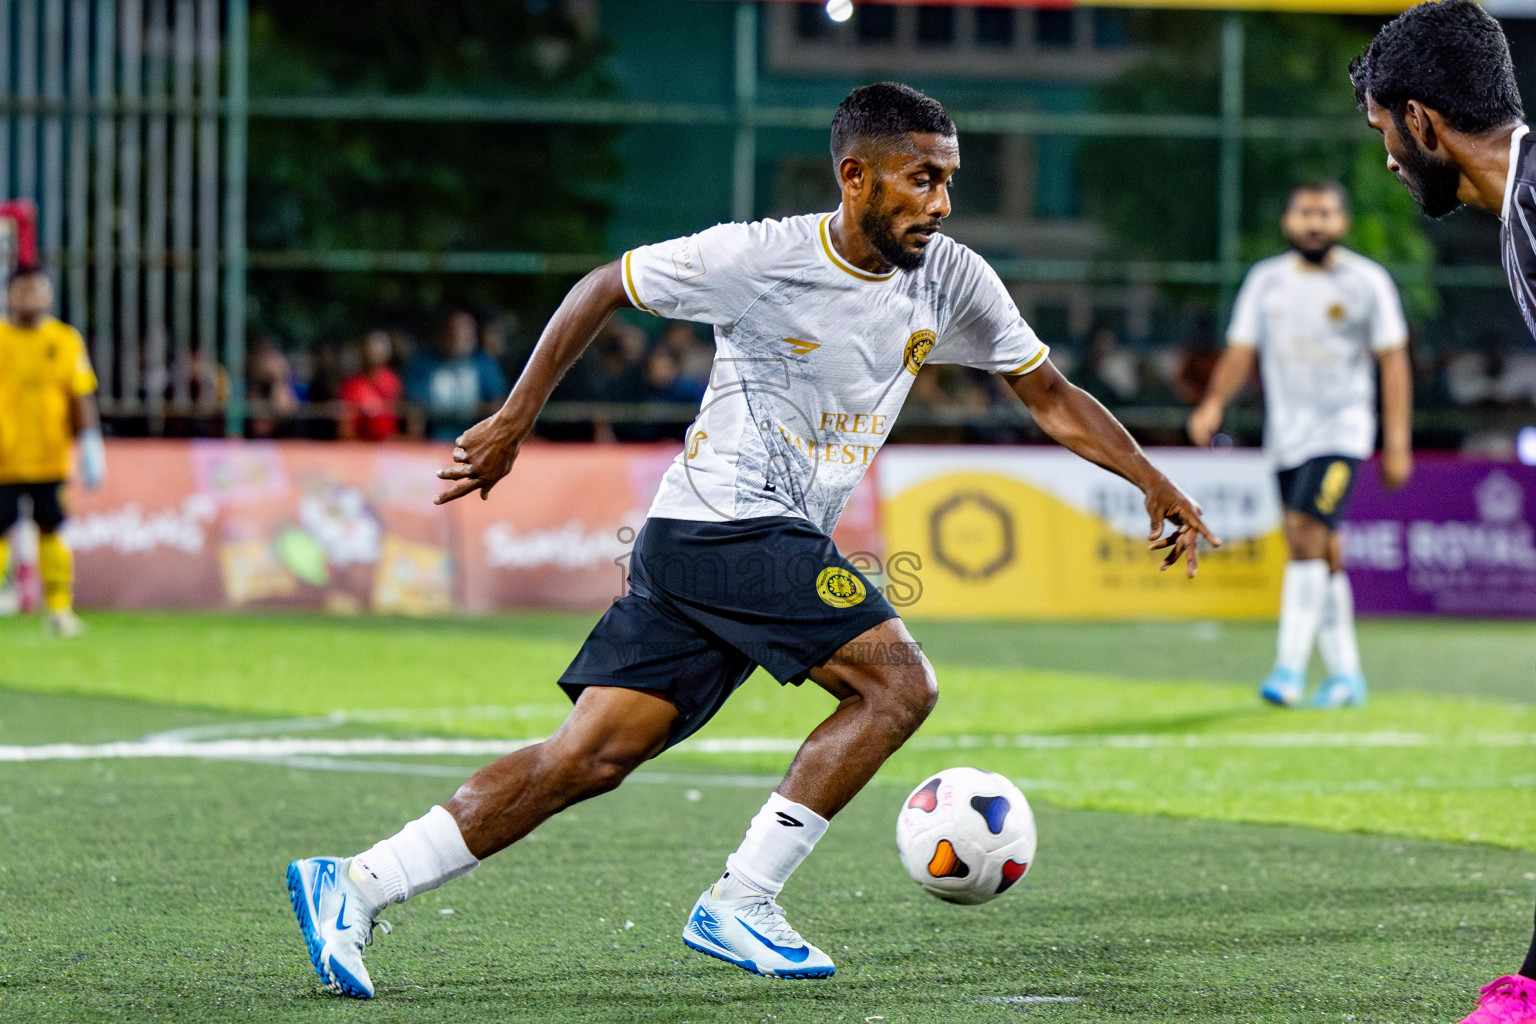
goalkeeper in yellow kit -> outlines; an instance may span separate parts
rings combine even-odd
[[[23,267],[13,274],[7,286],[7,317],[0,325],[0,577],[10,564],[7,534],[19,518],[21,498],[27,498],[40,533],[39,560],[49,630],[61,636],[77,636],[83,628],[73,609],[72,556],[60,531],[64,519],[72,440],[79,440],[79,472],[88,489],[100,486],[105,474],[104,447],[94,398],[97,382],[79,332],[50,315],[54,289],[43,269]]]

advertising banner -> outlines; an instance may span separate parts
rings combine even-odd
[[[1148,520],[1136,487],[1064,450],[1053,448],[906,447],[886,450],[877,461],[886,541],[886,569],[902,576],[888,584],[891,599],[914,614],[941,617],[1129,619],[1204,618],[1263,619],[1276,615],[1285,554],[1274,474],[1260,453],[1235,451],[1217,455],[1184,449],[1153,450],[1151,459],[1202,505],[1206,520],[1226,543],[1220,550],[1202,552],[1198,579],[1188,581],[1182,567],[1159,573],[1159,557],[1147,551]]]
[[[1384,492],[1374,472],[1361,472],[1342,533],[1345,561],[1355,591],[1357,611],[1369,614],[1436,614],[1482,616],[1536,616],[1536,467],[1505,463],[1484,463],[1445,459],[1420,459],[1410,482],[1398,492]]]
[[[445,507],[431,504],[444,485],[434,474],[450,458],[445,445],[294,442],[114,440],[108,444],[108,483],[95,493],[72,487],[68,535],[76,553],[77,600],[82,607],[267,609],[293,608],[417,615],[523,607],[600,611],[623,593],[623,565],[663,473],[680,450],[677,444],[637,445],[528,444],[488,502],[472,495]],[[846,551],[880,550],[878,503],[872,479],[864,481],[834,537]]]

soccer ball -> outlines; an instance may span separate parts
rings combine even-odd
[[[988,902],[1014,886],[1026,874],[1035,856],[1037,841],[1036,826],[1030,805],[1018,788],[1000,774],[968,767],[954,767],[935,774],[911,792],[903,804],[897,821],[896,840],[902,863],[910,877],[933,896],[952,902],[971,905]]]

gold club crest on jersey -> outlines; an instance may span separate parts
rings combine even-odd
[[[855,574],[835,565],[822,570],[816,580],[817,595],[829,606],[837,608],[846,608],[854,606],[862,602],[866,596],[866,590],[863,581]]]
[[[903,362],[906,369],[912,374],[916,374],[936,343],[936,335],[933,330],[918,330],[910,336],[905,346]]]

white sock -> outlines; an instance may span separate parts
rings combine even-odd
[[[364,875],[364,888],[370,882],[388,903],[401,903],[423,892],[432,890],[472,870],[479,862],[469,851],[455,820],[445,808],[435,805],[423,817],[408,823],[394,836],[379,842],[353,859],[352,873]]]
[[[756,893],[774,895],[780,893],[791,874],[807,856],[828,827],[828,821],[804,805],[788,800],[775,791],[751,822],[741,847],[729,857],[719,891],[720,899],[735,899]]]
[[[1290,561],[1284,571],[1280,620],[1278,635],[1276,667],[1304,674],[1309,660],[1327,596],[1329,569],[1325,559]]]
[[[1340,571],[1332,574],[1327,584],[1327,595],[1317,640],[1322,659],[1330,676],[1343,675],[1347,676],[1358,675],[1360,671],[1360,660],[1354,624],[1354,604],[1351,584],[1346,572]]]

